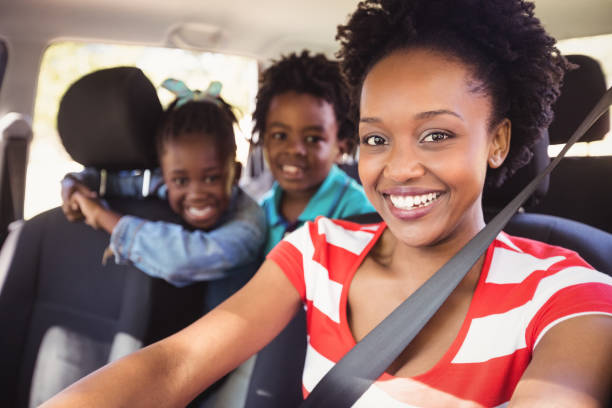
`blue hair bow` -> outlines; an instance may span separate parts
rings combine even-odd
[[[186,103],[192,101],[206,101],[214,103],[220,106],[221,102],[219,96],[223,85],[218,81],[212,81],[204,92],[197,90],[193,91],[188,88],[183,81],[171,78],[164,80],[161,86],[173,93],[176,97],[176,101],[175,108],[179,108]]]

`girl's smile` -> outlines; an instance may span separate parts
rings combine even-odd
[[[481,194],[488,165],[498,166],[503,161],[509,144],[509,124],[507,120],[493,126],[490,124],[491,104],[490,97],[479,88],[469,66],[446,54],[418,49],[396,52],[378,62],[366,76],[361,93],[360,146],[359,173],[367,196],[398,239],[406,245],[417,247],[433,245],[450,239],[461,246],[484,226],[481,204]]]

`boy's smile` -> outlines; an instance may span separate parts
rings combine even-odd
[[[332,105],[326,101],[308,94],[299,94],[292,91],[276,95],[272,100],[267,114],[264,140],[264,150],[268,164],[275,179],[287,194],[312,196],[326,177],[335,161],[341,153],[337,137],[338,127]]]
[[[177,140],[166,143],[161,159],[161,167],[168,190],[168,198],[171,208],[189,224],[194,227],[207,230],[213,228],[230,205],[231,190],[235,180],[239,177],[233,158],[222,156],[214,144],[214,138],[198,134],[192,135],[183,135]]]
[[[491,99],[483,90],[476,91],[477,82],[473,80],[470,68],[455,58],[436,52],[413,49],[396,52],[378,62],[367,75],[362,87],[361,104],[359,173],[367,196],[397,238],[406,244],[415,247],[432,245],[453,238],[462,245],[484,226],[481,204],[481,196],[488,164],[496,167],[503,161],[509,144],[509,121],[503,121],[492,129],[489,120],[491,113]]]

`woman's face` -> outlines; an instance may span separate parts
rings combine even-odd
[[[420,248],[455,239],[461,246],[484,226],[481,204],[481,196],[488,164],[495,167],[501,165],[509,147],[510,123],[506,119],[491,129],[489,121],[491,110],[491,99],[487,94],[474,90],[481,84],[472,77],[470,68],[455,58],[431,51],[415,49],[393,53],[376,64],[365,78],[361,93],[359,134],[360,144],[359,173],[367,196],[397,238],[409,246]]]

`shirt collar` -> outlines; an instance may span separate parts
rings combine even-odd
[[[345,183],[348,176],[336,165],[334,164],[323,182],[319,188],[310,200],[304,210],[297,219],[299,223],[313,220],[320,215],[325,215],[329,210],[330,201],[325,197],[335,192]],[[288,224],[281,215],[279,211],[282,194],[282,189],[276,180],[268,193],[271,198],[271,204],[267,208],[267,217],[269,225],[274,226],[281,224]]]

